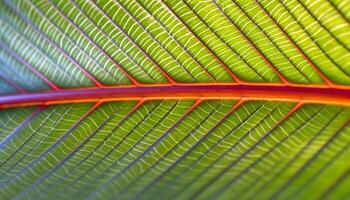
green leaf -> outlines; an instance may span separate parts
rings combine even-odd
[[[5,199],[305,199],[349,199],[350,167],[349,163],[350,151],[350,7],[350,1],[326,0],[315,1],[297,0],[270,1],[196,0],[127,0],[99,1],[62,0],[42,1],[0,0],[0,196]]]

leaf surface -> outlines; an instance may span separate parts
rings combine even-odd
[[[1,0],[0,8],[0,194],[3,198],[26,199],[210,199],[344,199],[348,198],[350,142],[350,75],[350,1],[309,1],[301,0],[270,1],[194,0],[175,1],[169,0],[133,0],[95,1],[65,0],[39,1]]]

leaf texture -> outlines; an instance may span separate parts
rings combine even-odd
[[[346,0],[282,0],[237,1],[229,0],[120,0],[106,1],[54,0],[50,1],[26,0],[0,0],[0,196],[5,199],[275,199],[349,199],[350,173],[349,159],[350,153],[350,2]]]

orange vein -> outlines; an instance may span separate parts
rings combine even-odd
[[[6,0],[5,3],[25,22],[36,31],[42,37],[51,45],[53,46],[78,68],[82,73],[86,76],[98,87],[102,87],[104,85],[101,83],[84,68],[72,57],[65,52],[65,50],[58,45],[50,38],[46,35],[41,32],[40,28],[29,19],[29,17],[20,12],[12,3],[12,2]],[[42,15],[42,12],[37,10],[37,8],[33,7],[36,11]],[[70,41],[72,40],[63,33],[64,36],[66,36],[67,40]],[[61,32],[55,25],[54,26]],[[48,21],[52,23],[50,20],[46,20]],[[71,42],[74,44],[76,43]]]
[[[124,75],[135,85],[140,85],[140,83],[134,78],[120,65],[112,58],[112,56],[107,53],[103,48],[90,38],[86,32],[81,29],[69,18],[63,14],[61,10],[53,3],[50,0],[51,5],[59,12],[60,16],[67,20],[72,26],[74,26],[79,33],[85,36],[85,38],[91,42],[96,48],[100,50],[101,53],[110,59],[110,60],[123,74]]]
[[[221,6],[220,6],[215,2],[213,2],[216,7],[220,10],[223,15],[230,23],[240,34],[258,54],[263,60],[276,74],[281,80],[284,84],[288,85],[292,85],[291,84],[276,68],[270,61],[260,50],[250,39],[250,38],[243,33],[232,20],[232,19],[227,16],[227,15],[223,10]]]
[[[31,71],[37,76],[54,90],[60,90],[60,89],[56,84],[51,81],[39,71],[25,60],[18,55],[14,50],[8,47],[4,44],[0,42],[0,48],[4,50],[12,57]]]
[[[110,17],[96,2],[92,2],[94,7],[98,9],[101,14],[106,17],[107,20],[123,35],[146,57],[147,57],[152,64],[157,68],[162,75],[166,78],[168,82],[172,84],[176,84],[176,81],[166,72],[164,70],[157,62],[146,53],[144,49],[139,46],[130,36],[113,21]],[[89,16],[86,17],[90,18]],[[76,6],[75,2],[74,3]]]
[[[256,0],[257,5],[259,6],[264,13],[273,23],[275,27],[279,29],[284,36],[286,36],[287,39],[291,44],[297,51],[297,52],[301,54],[302,56],[311,66],[317,73],[327,85],[332,86],[334,86],[334,83],[327,77],[324,74],[310,59],[291,38],[280,26],[276,21],[265,9],[260,3],[260,2]]]
[[[206,99],[235,99],[262,100],[295,102],[331,104],[350,106],[350,88],[346,87],[342,88],[332,88],[320,86],[289,86],[281,84],[198,84],[164,85],[161,84],[157,85],[129,86],[120,86],[101,88],[88,88],[62,89],[58,91],[47,91],[43,92],[11,95],[0,97],[0,108],[17,107],[21,106],[42,105],[62,104],[67,103],[90,102],[105,101],[138,100],[143,99],[147,100],[160,99],[197,99],[201,98]]]
[[[181,22],[186,28],[195,38],[196,40],[200,42],[212,57],[224,68],[226,72],[228,72],[233,79],[238,83],[242,83],[243,81],[234,74],[226,65],[223,61],[219,59],[217,55],[210,49],[198,35],[194,33],[186,23],[168,6],[164,0],[162,0],[163,4],[166,5],[167,10],[169,10],[173,16]]]

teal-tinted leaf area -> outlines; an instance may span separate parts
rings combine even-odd
[[[0,0],[0,199],[228,199],[309,199],[349,199],[350,169],[350,0],[256,0],[98,0],[94,1],[76,0]]]

